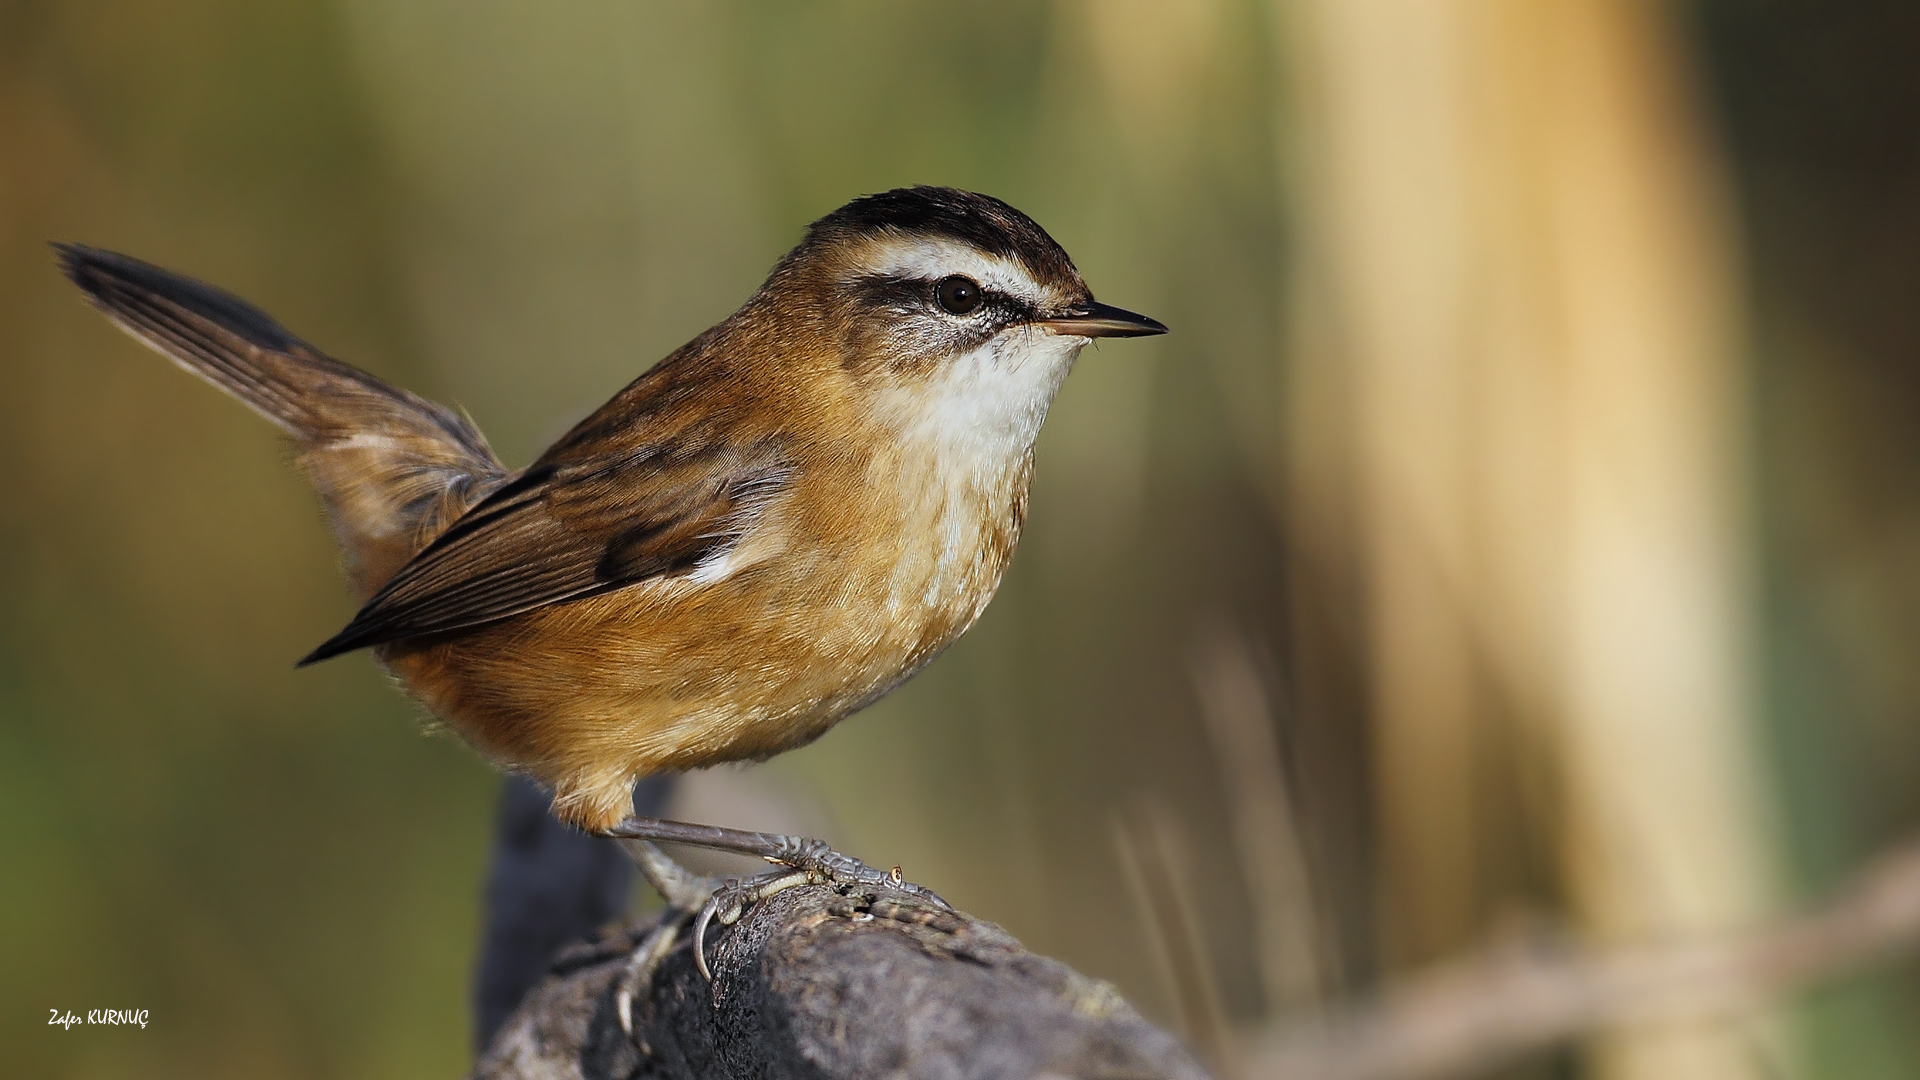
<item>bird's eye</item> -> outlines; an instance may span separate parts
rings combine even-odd
[[[978,308],[983,297],[979,284],[967,277],[955,275],[946,277],[938,282],[935,289],[936,297],[941,307],[950,314],[965,315]]]

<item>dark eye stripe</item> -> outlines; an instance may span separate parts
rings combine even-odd
[[[935,291],[942,279],[913,278],[891,275],[867,275],[855,280],[850,286],[868,303],[902,311],[925,311],[937,313],[943,318],[952,318],[939,304]],[[977,320],[984,310],[994,316],[990,321],[997,327],[1039,317],[1036,309],[1028,301],[981,284],[979,306],[966,313]]]

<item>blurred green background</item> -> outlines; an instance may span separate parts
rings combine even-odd
[[[1002,592],[975,630],[924,675],[815,745],[760,768],[827,806],[837,839],[1120,989],[1162,1022],[1185,1015],[1127,881],[1139,807],[1195,877],[1191,913],[1226,1015],[1243,1028],[1471,947],[1524,911],[1603,941],[1742,924],[1818,895],[1920,818],[1920,183],[1920,10],[1889,0],[1235,2],[528,4],[434,0],[0,2],[0,1044],[10,1075],[75,1077],[450,1076],[469,1064],[467,997],[496,776],[453,738],[423,736],[423,722],[363,656],[294,671],[291,664],[352,614],[318,511],[266,424],[112,331],[52,269],[50,238],[119,249],[237,291],[334,355],[471,412],[509,463],[521,463],[650,363],[733,309],[809,221],[857,194],[928,181],[1002,196],[1054,233],[1102,299],[1163,318],[1171,336],[1088,351],[1043,434],[1027,537]],[[1904,1077],[1920,1074],[1920,983],[1898,971],[1821,992],[1768,1020],[1569,1050],[1512,1075]],[[1280,750],[1281,813],[1250,834],[1226,747],[1255,727]],[[51,1009],[148,1008],[148,1029],[46,1027]],[[1259,836],[1286,841],[1288,857],[1260,870]]]

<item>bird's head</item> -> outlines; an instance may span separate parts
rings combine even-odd
[[[1063,248],[1030,218],[999,199],[949,188],[920,186],[861,197],[813,223],[802,242],[779,263],[759,299],[776,307],[778,324],[807,327],[868,397],[871,409],[905,428],[938,433],[947,441],[980,441],[1022,452],[1031,446],[1046,411],[1079,350],[1095,338],[1163,334],[1167,328],[1151,318],[1098,303]]]

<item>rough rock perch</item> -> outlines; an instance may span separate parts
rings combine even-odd
[[[735,927],[711,931],[706,949],[715,980],[709,985],[695,970],[685,928],[649,978],[639,981],[630,1005],[631,1036],[621,1024],[619,993],[632,951],[658,925],[651,920],[626,926],[560,954],[549,977],[531,992],[476,1066],[474,1080],[610,1080],[643,1077],[837,1080],[858,1077],[1113,1077],[1205,1080],[1205,1073],[1172,1037],[1141,1019],[1111,987],[1026,950],[998,927],[885,890],[871,897],[845,896],[823,885],[790,889],[754,907]]]

